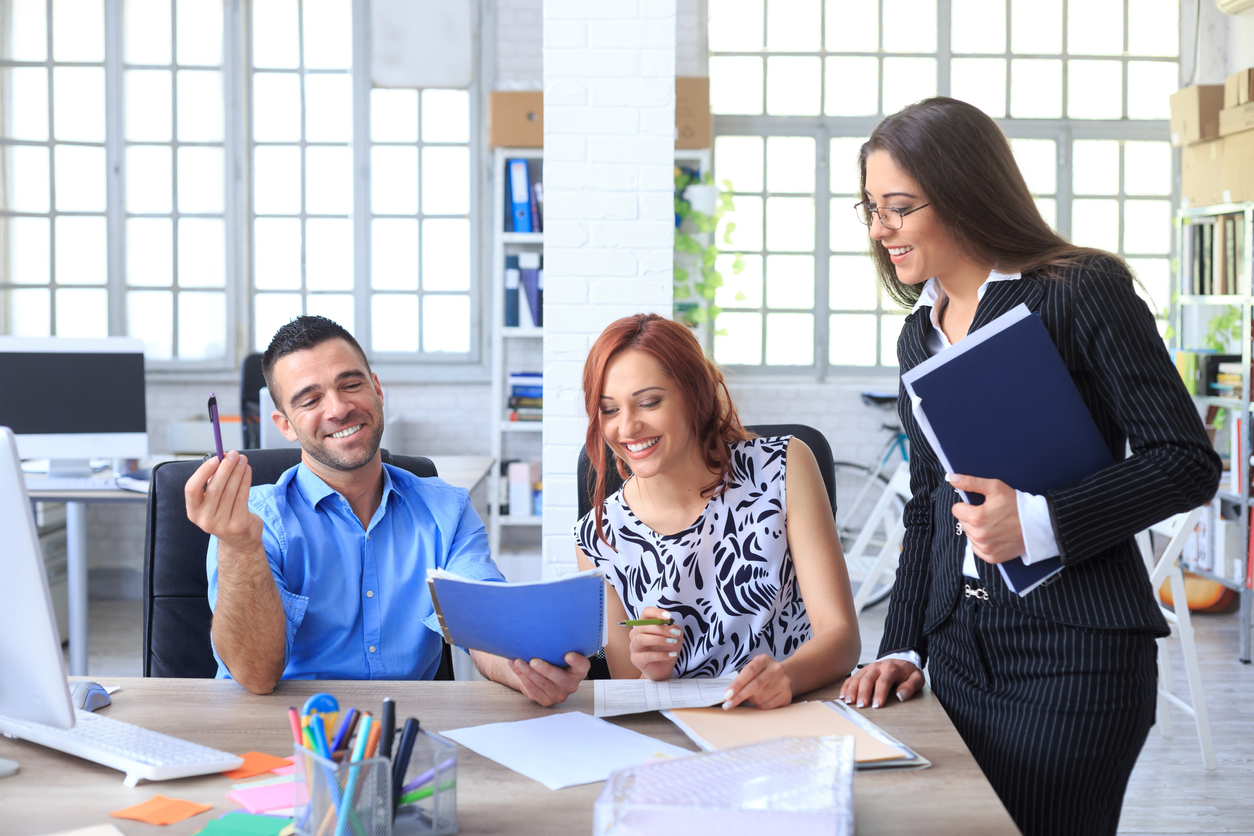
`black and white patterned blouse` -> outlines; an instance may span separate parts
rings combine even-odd
[[[733,675],[754,656],[764,653],[783,661],[813,634],[798,588],[786,534],[787,508],[785,490],[786,452],[790,436],[757,439],[733,444],[731,465],[726,489],[711,498],[702,514],[689,528],[671,535],[660,535],[638,519],[623,500],[621,489],[604,501],[604,533],[617,552],[597,536],[594,512],[589,512],[574,527],[577,544],[617,590],[629,618],[637,618],[647,605],[669,611],[685,631],[675,669],[675,677],[716,677]]]

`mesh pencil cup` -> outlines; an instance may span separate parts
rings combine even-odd
[[[457,833],[456,788],[456,761],[457,745],[439,735],[423,730],[417,735],[403,782],[393,832],[397,836],[420,834],[424,836],[437,836]]]
[[[371,758],[352,763],[338,763],[321,757],[310,750],[298,746],[294,748],[296,770],[294,774],[295,814],[296,830],[302,836],[390,836],[392,829],[391,762],[385,758]]]

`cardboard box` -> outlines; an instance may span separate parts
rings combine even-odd
[[[1225,139],[1216,139],[1185,146],[1181,153],[1181,190],[1182,206],[1201,206],[1224,202],[1222,197],[1223,183],[1223,166],[1225,147]]]
[[[1171,140],[1173,145],[1178,147],[1217,138],[1219,134],[1219,112],[1223,109],[1224,85],[1195,85],[1177,91],[1170,96],[1171,124]]]
[[[490,144],[495,147],[542,148],[544,135],[543,126],[543,93],[539,91],[492,91],[490,95],[489,136]]]
[[[1241,202],[1254,200],[1254,131],[1247,131],[1229,136],[1223,139],[1224,146],[1222,154],[1220,202]]]
[[[1219,134],[1224,137],[1254,129],[1254,101],[1241,105],[1221,110],[1219,117]]]
[[[710,148],[712,143],[712,120],[709,101],[709,79],[705,77],[676,77],[675,82],[676,87],[675,110],[676,127],[675,140],[675,147],[679,149],[703,149]]]
[[[1251,102],[1251,82],[1254,78],[1254,68],[1246,68],[1227,77],[1224,86],[1224,108],[1231,108]]]

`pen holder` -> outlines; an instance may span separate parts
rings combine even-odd
[[[412,834],[431,836],[457,833],[456,786],[456,763],[457,745],[432,732],[420,731],[415,741],[402,786],[407,789],[402,790],[393,829],[394,836],[408,836]]]
[[[388,836],[392,833],[391,764],[387,758],[371,758],[352,763],[338,763],[324,758],[300,746],[294,748],[296,769],[294,777],[296,831],[303,836]]]

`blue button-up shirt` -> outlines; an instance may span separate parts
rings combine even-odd
[[[263,520],[263,544],[287,619],[284,679],[432,679],[439,665],[443,638],[426,583],[427,569],[442,568],[474,580],[505,580],[491,559],[485,527],[469,501],[468,492],[435,478],[421,478],[393,466],[383,465],[384,488],[381,502],[365,530],[347,502],[302,463],[284,473],[275,484],[251,487],[249,508]],[[217,540],[211,537],[207,557],[210,608],[216,608],[218,591]],[[215,650],[219,679],[231,676]]]

